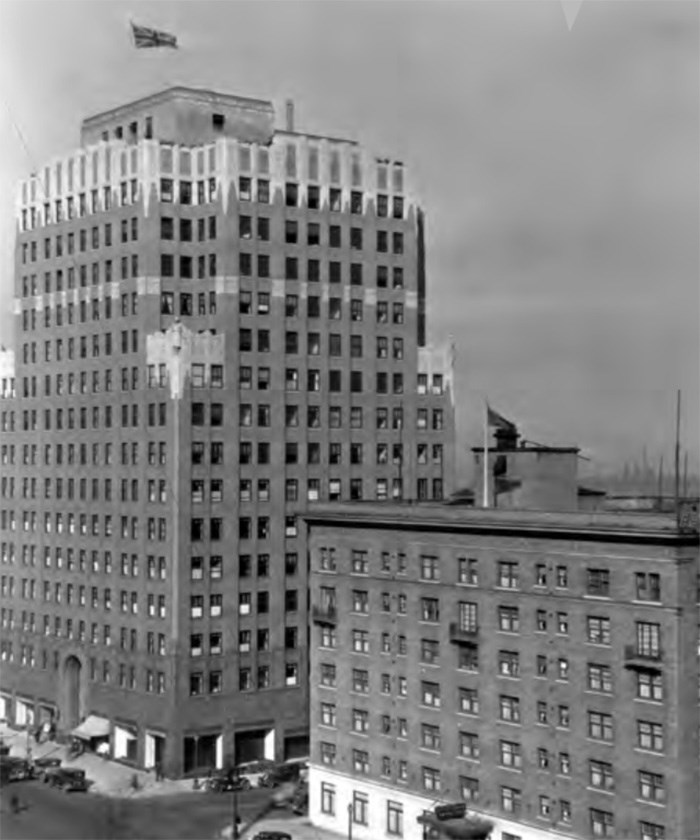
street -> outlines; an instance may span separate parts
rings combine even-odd
[[[116,799],[88,793],[65,793],[34,781],[9,784],[1,789],[0,796],[2,804],[1,833],[4,840],[127,840],[131,838],[142,840],[210,840],[218,835],[223,828],[231,823],[232,799],[230,794],[187,793],[178,795],[130,799]],[[238,794],[239,813],[244,823],[263,808],[271,793],[265,789],[254,789]],[[17,814],[11,814],[9,804],[12,794],[18,795],[24,808]],[[280,809],[276,816],[283,819],[289,815],[289,810]]]

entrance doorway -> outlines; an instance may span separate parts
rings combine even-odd
[[[165,737],[154,733],[147,732],[145,736],[145,769],[153,769],[158,765],[163,766],[165,755]]]
[[[64,712],[62,716],[62,725],[65,730],[69,731],[75,728],[80,723],[81,713],[80,695],[82,666],[80,660],[74,656],[68,656],[64,664],[63,679],[63,690]]]

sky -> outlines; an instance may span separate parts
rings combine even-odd
[[[570,31],[559,0],[305,0],[148,2],[5,0],[0,4],[0,323],[2,341],[10,344],[15,184],[43,161],[76,147],[82,118],[173,84],[188,84],[273,100],[282,124],[284,99],[295,99],[297,130],[353,137],[382,155],[400,158],[413,173],[427,218],[428,337],[437,344],[452,335],[457,344],[456,392],[460,465],[466,467],[469,447],[481,444],[484,400],[518,424],[528,440],[579,446],[597,468],[647,456],[673,461],[676,389],[683,391],[683,443],[690,451],[691,472],[698,471],[700,440],[700,4],[683,0],[585,0]],[[176,33],[181,50],[136,51],[129,42],[128,19]]]

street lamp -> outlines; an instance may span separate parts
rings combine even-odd
[[[348,820],[348,840],[352,840],[352,825],[353,811],[353,807],[352,803],[347,804]]]

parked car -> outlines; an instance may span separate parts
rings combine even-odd
[[[205,790],[218,793],[249,790],[251,786],[250,780],[244,776],[239,776],[232,773],[219,773],[205,779],[203,785]]]
[[[66,792],[78,791],[83,792],[88,790],[89,784],[86,778],[84,769],[58,767],[47,770],[43,780],[52,787],[56,787]]]
[[[33,765],[33,776],[38,779],[43,780],[46,774],[49,770],[57,768],[61,766],[61,759],[56,757],[42,757],[34,760]]]
[[[6,755],[0,757],[0,783],[4,784],[10,782],[27,780],[33,777],[32,763],[22,758]]]
[[[304,765],[299,762],[289,762],[276,765],[267,773],[262,776],[259,783],[261,787],[276,787],[287,782],[295,782],[300,778]]]
[[[273,830],[271,831],[264,831],[260,832],[253,837],[253,840],[293,840],[292,836],[285,832]]]
[[[275,766],[275,762],[268,759],[261,759],[259,760],[243,763],[236,766],[236,771],[239,776],[247,778],[250,782],[252,787],[260,787],[260,781],[265,774],[270,772]]]

